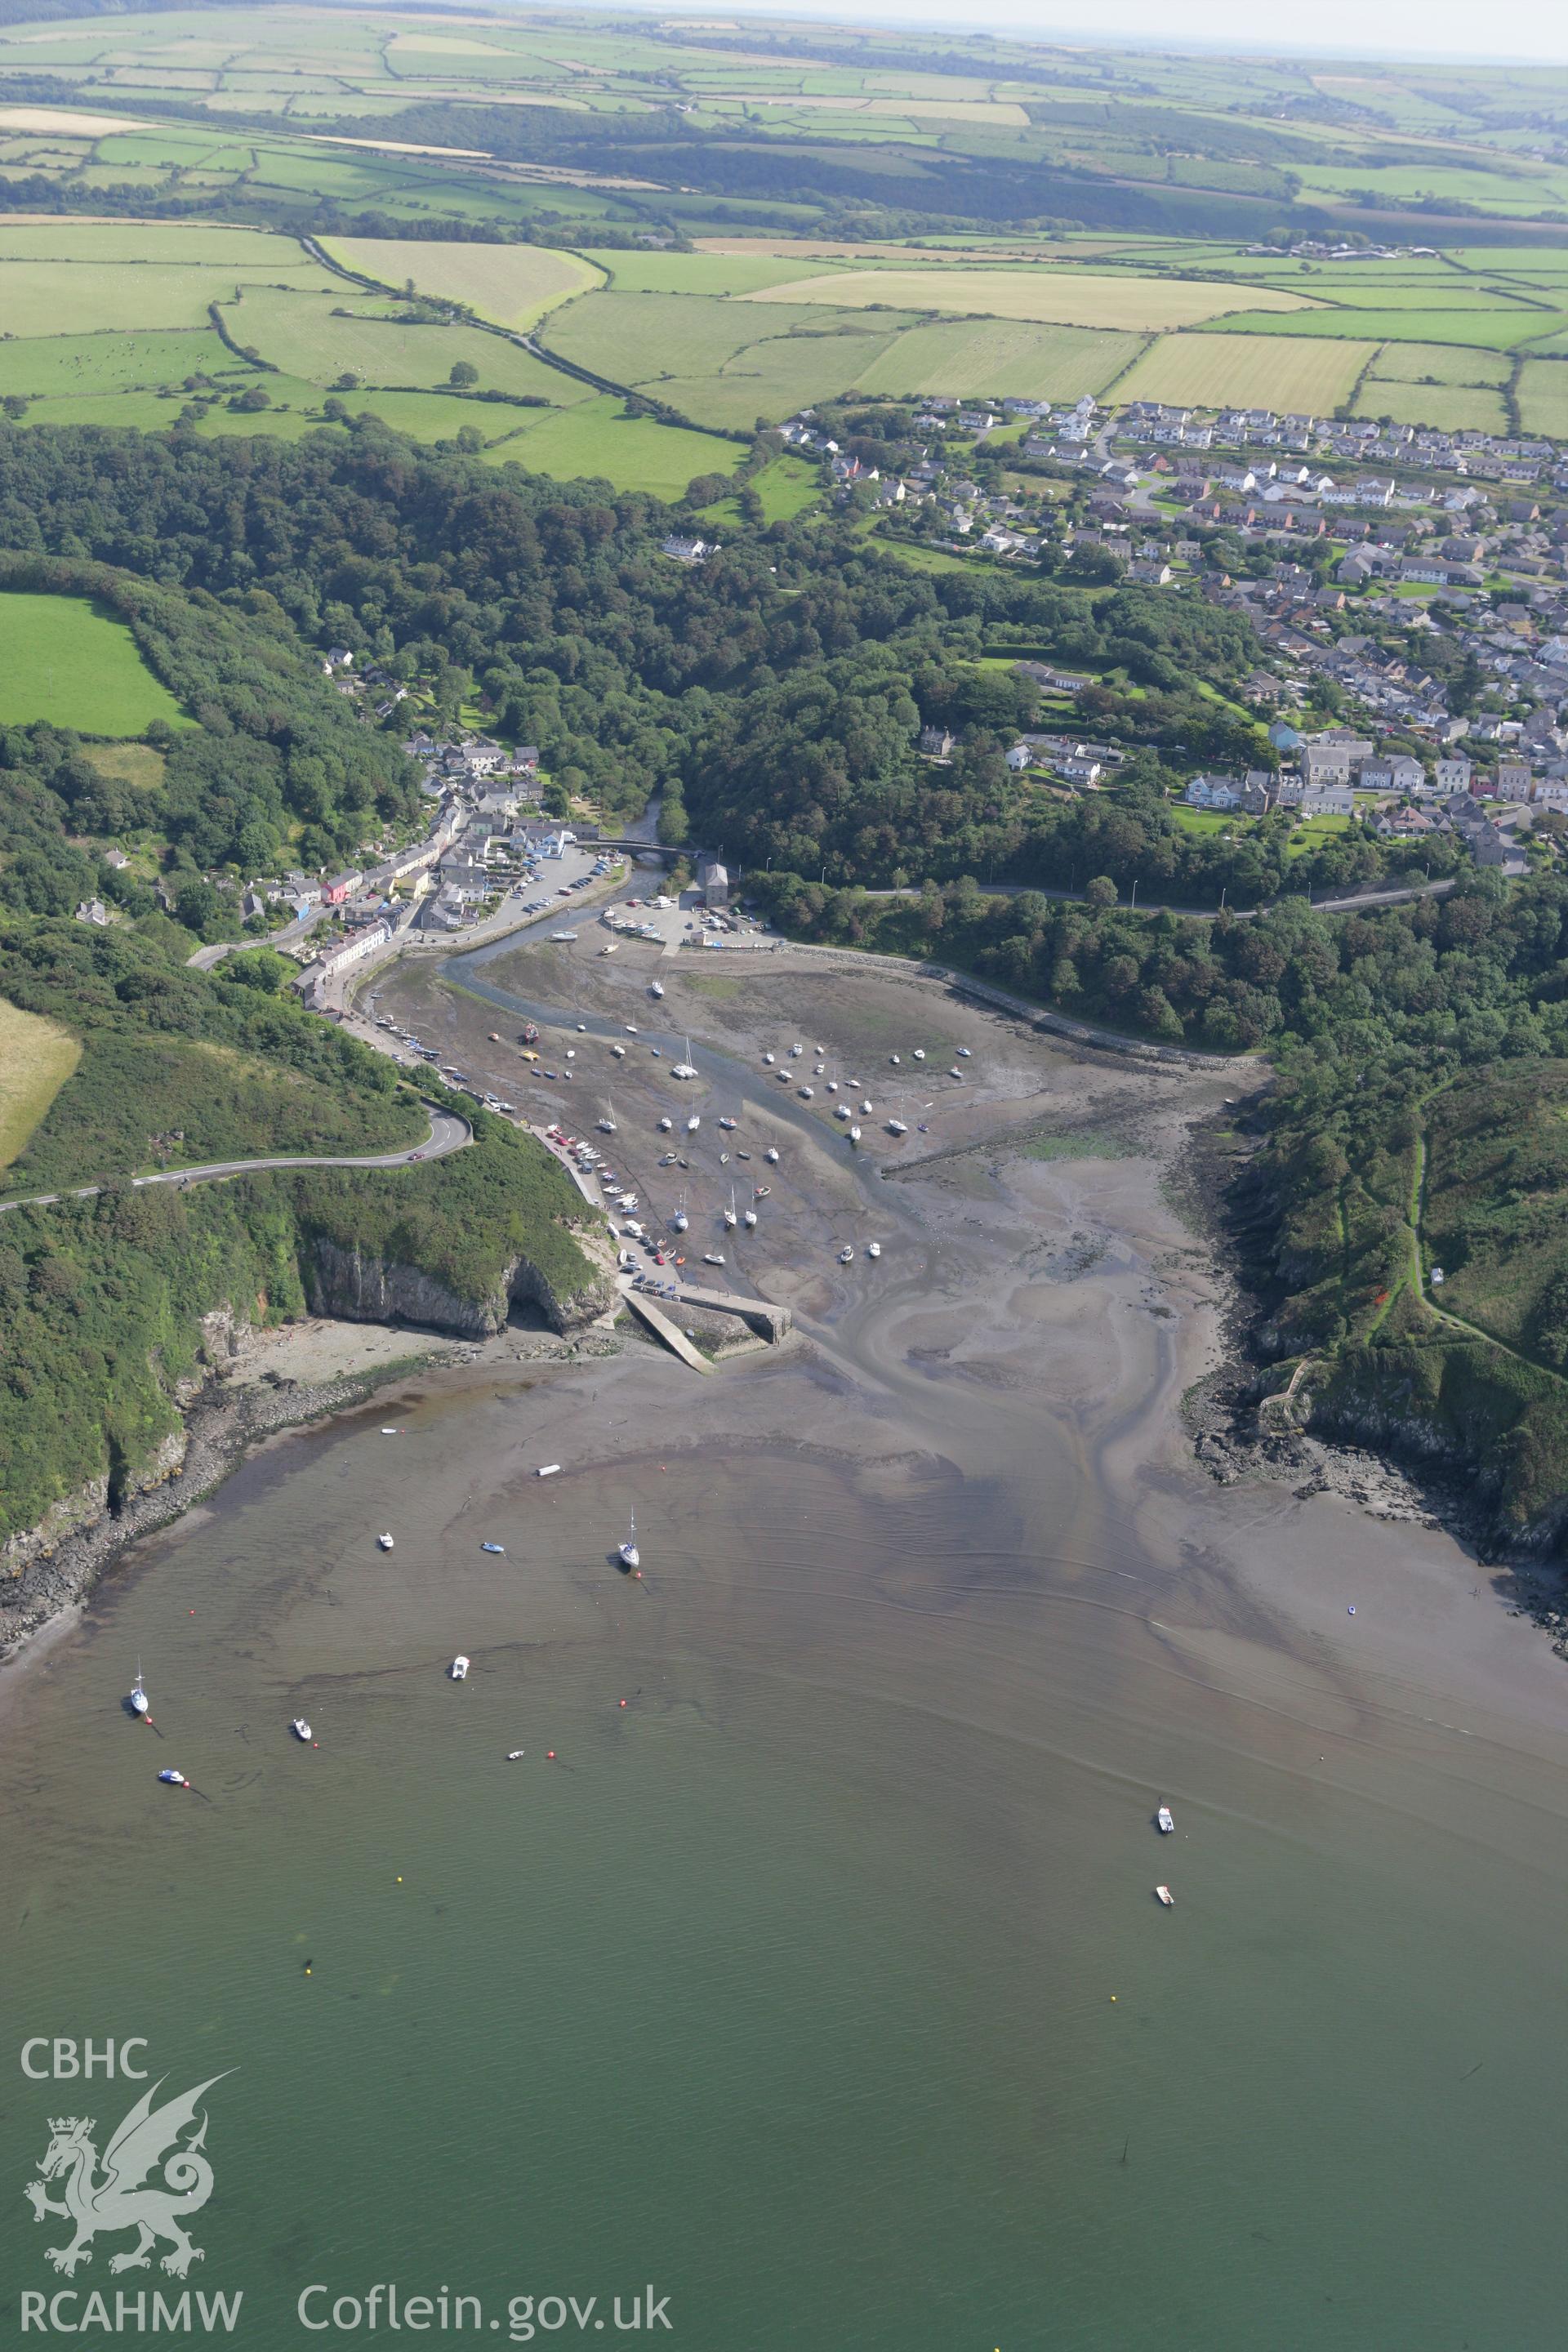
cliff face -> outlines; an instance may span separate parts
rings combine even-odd
[[[490,1292],[479,1300],[463,1299],[421,1270],[318,1238],[306,1271],[312,1311],[346,1319],[409,1324],[469,1338],[489,1337],[503,1328],[514,1303],[536,1306],[554,1330],[564,1334],[604,1312],[611,1301],[612,1286],[602,1274],[569,1297],[559,1297],[534,1265],[521,1256],[505,1267]]]

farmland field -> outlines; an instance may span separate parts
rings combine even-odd
[[[208,324],[207,305],[221,297],[230,297],[247,274],[235,268],[150,263],[134,267],[121,263],[0,259],[0,318],[12,335],[31,336],[162,328],[196,330]],[[324,288],[333,282],[318,267],[302,263],[286,272],[264,265],[250,273],[303,287]]]
[[[1246,333],[1287,339],[1296,336],[1364,338],[1477,346],[1502,352],[1551,335],[1568,321],[1568,314],[1516,309],[1479,310],[1323,310],[1290,317],[1268,316],[1250,310],[1214,325],[1208,331]]]
[[[1568,361],[1527,361],[1521,370],[1518,394],[1521,425],[1527,433],[1542,433],[1568,439]]]
[[[1392,417],[1396,423],[1423,425],[1447,432],[1472,430],[1501,434],[1508,430],[1508,415],[1500,390],[1491,386],[1428,385],[1368,376],[1354,406],[1354,415],[1365,418]]]
[[[80,1058],[80,1043],[54,1023],[0,999],[0,1169],[8,1168],[19,1154]]]
[[[123,737],[140,734],[153,719],[178,725],[184,717],[177,703],[146,667],[129,628],[116,616],[86,599],[58,595],[0,593],[0,724],[24,725],[44,720],[91,735]]]
[[[0,394],[111,394],[133,388],[181,383],[190,373],[202,373],[238,384],[255,380],[255,371],[227,350],[210,326],[196,330],[116,333],[45,335],[0,341]]]
[[[541,413],[540,421],[489,448],[485,455],[495,463],[516,462],[529,469],[562,478],[606,478],[616,490],[641,489],[658,499],[681,497],[689,481],[700,474],[731,471],[745,455],[742,446],[642,418],[626,418],[619,399],[603,394],[564,412]],[[463,404],[465,422],[477,412]]]
[[[458,303],[499,324],[514,329],[529,328],[557,304],[601,282],[601,273],[577,255],[535,247],[334,237],[322,241],[325,249],[346,268],[398,289],[410,278],[419,292]]]
[[[738,299],[753,304],[826,302],[847,308],[879,303],[918,311],[954,312],[1120,330],[1152,331],[1196,323],[1241,308],[1288,312],[1308,308],[1301,296],[1276,289],[1231,288],[1215,283],[1112,276],[1066,270],[1005,270],[942,266],[805,276]]]
[[[1507,382],[1513,365],[1508,355],[1448,346],[1396,342],[1386,345],[1373,364],[1373,374],[1379,379],[1416,382],[1429,375],[1445,385],[1501,385]]]
[[[479,387],[542,396],[558,405],[588,396],[588,389],[503,339],[469,325],[399,324],[402,305],[368,297],[342,300],[350,290],[340,287],[330,294],[298,294],[268,289],[253,289],[231,320],[234,337],[287,373],[329,387],[346,371],[373,384],[427,387],[447,383],[454,362],[466,362],[478,368]]]
[[[891,394],[1013,396],[1074,400],[1083,393],[1097,393],[1137,356],[1141,339],[1128,334],[1026,322],[977,320],[933,322],[908,328],[858,380],[861,390]]]
[[[1286,412],[1327,413],[1348,398],[1364,364],[1377,346],[1370,342],[1194,334],[1163,336],[1116,385],[1117,400],[1152,399],[1195,405],[1255,404]]]

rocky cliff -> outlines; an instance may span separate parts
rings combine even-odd
[[[566,1333],[605,1311],[614,1293],[606,1273],[600,1272],[576,1293],[560,1297],[536,1266],[521,1255],[506,1265],[489,1291],[478,1300],[460,1297],[426,1272],[318,1237],[305,1272],[313,1312],[348,1319],[402,1324],[471,1338],[489,1337],[503,1328],[514,1304],[536,1307],[554,1331]]]

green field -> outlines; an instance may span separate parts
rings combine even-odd
[[[330,388],[347,372],[367,383],[425,389],[446,383],[455,363],[468,363],[479,371],[479,388],[539,396],[561,406],[587,396],[589,390],[504,338],[465,324],[400,324],[405,306],[368,297],[353,298],[353,290],[341,285],[328,293],[298,294],[268,289],[250,289],[242,304],[225,310],[233,338],[286,373]]]
[[[1568,361],[1526,361],[1521,373],[1517,394],[1521,425],[1525,432],[1543,434],[1568,440]]]
[[[900,333],[858,379],[860,389],[871,393],[1075,399],[1084,393],[1098,393],[1138,356],[1142,340],[1128,334],[1025,322],[978,320],[941,321],[914,326]]]
[[[216,331],[206,326],[199,330],[64,334],[0,340],[0,394],[58,395],[68,394],[108,394],[162,385],[179,386],[190,374],[202,373],[222,379],[230,389],[256,381],[255,371],[225,347]]]
[[[1502,434],[1508,430],[1508,413],[1500,390],[1485,386],[1427,385],[1369,376],[1354,404],[1354,415],[1364,418],[1391,418],[1396,423],[1428,426],[1443,433],[1473,430]]]
[[[1387,344],[1373,362],[1372,373],[1377,380],[1419,382],[1428,377],[1444,385],[1505,385],[1512,370],[1512,360],[1503,354],[1431,344],[1394,342]]]
[[[411,281],[419,293],[455,302],[498,324],[516,330],[528,329],[561,302],[602,282],[600,271],[576,255],[534,247],[335,237],[323,241],[325,250],[344,268],[396,290]]]
[[[1288,340],[1299,336],[1370,338],[1475,346],[1502,352],[1552,335],[1568,322],[1568,313],[1514,310],[1325,310],[1283,318],[1249,311],[1221,323],[1210,331],[1266,335]]]
[[[184,722],[179,705],[147,667],[127,625],[115,615],[83,598],[16,593],[0,593],[0,724],[25,725],[43,720],[96,736],[124,737],[140,734],[154,719],[174,725]]]
[[[55,1023],[26,1012],[0,998],[0,1169],[7,1168],[19,1154],[80,1058],[80,1043]]]
[[[643,490],[658,498],[679,499],[690,480],[701,473],[730,473],[746,454],[741,445],[642,418],[626,418],[619,398],[602,394],[569,410],[542,415],[540,421],[486,452],[494,462],[516,462],[528,469],[563,478],[605,478],[617,490]],[[476,413],[464,405],[465,417]]]
[[[1326,413],[1348,397],[1375,345],[1367,342],[1187,334],[1163,336],[1116,385],[1117,400],[1155,400],[1195,405],[1253,404],[1284,412]]]
[[[1205,321],[1244,307],[1288,312],[1306,308],[1301,297],[1282,291],[1249,289],[1243,294],[1233,288],[1200,281],[1101,275],[1068,269],[1004,270],[944,266],[921,269],[902,268],[808,275],[737,299],[749,303],[827,303],[848,309],[880,303],[914,311],[952,312],[1125,331],[1152,331]]]

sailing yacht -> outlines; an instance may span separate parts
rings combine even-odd
[[[598,1130],[606,1134],[615,1134],[617,1130],[612,1105],[606,1100],[601,1115],[596,1123]]]
[[[150,1713],[150,1703],[144,1690],[142,1664],[139,1659],[134,1681],[128,1697],[128,1705],[132,1714],[139,1717],[147,1717]]]
[[[688,1229],[689,1221],[686,1208],[686,1196],[683,1191],[679,1196],[678,1207],[670,1221],[672,1231],[678,1234],[684,1234]]]
[[[679,1080],[694,1079],[698,1075],[691,1059],[689,1035],[684,1042],[684,1057],[681,1062],[672,1066],[672,1076]]]
[[[737,1224],[738,1218],[734,1191],[732,1187],[730,1203],[722,1213],[724,1226],[728,1230],[733,1230]]]
[[[631,1516],[628,1536],[619,1547],[617,1557],[622,1566],[628,1570],[637,1570],[640,1565],[640,1556],[636,1540],[635,1512]]]
[[[754,1228],[758,1222],[757,1213],[754,1208],[749,1207],[742,1213],[742,1222],[745,1228],[749,1230]]]

